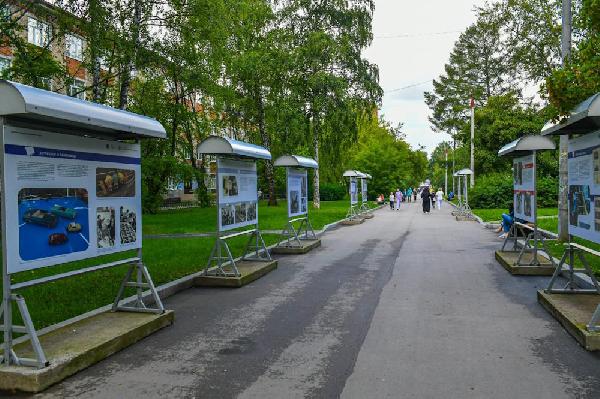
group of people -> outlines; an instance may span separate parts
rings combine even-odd
[[[431,186],[431,188],[427,186],[420,189],[414,188],[410,188],[403,190],[398,189],[394,192],[390,192],[389,199],[389,205],[391,210],[399,210],[402,202],[416,202],[419,195],[423,202],[423,213],[429,213],[433,207],[434,208],[440,209],[445,195],[441,187],[436,192]],[[381,194],[378,199],[380,203],[383,203],[383,194]]]
[[[390,210],[399,210],[402,202],[411,202],[414,200],[416,203],[417,195],[417,189],[409,188],[405,190],[396,189],[396,192],[390,192],[389,200]],[[383,195],[380,196],[383,197]]]

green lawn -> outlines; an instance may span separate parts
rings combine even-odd
[[[127,266],[91,273],[17,291],[25,297],[36,328],[42,328],[111,303],[115,296],[120,282],[126,270]],[[154,282],[157,286],[205,269],[215,239],[211,237],[201,238],[154,239],[143,239],[143,258],[148,267]],[[145,234],[187,233],[196,232],[214,232],[216,224],[215,208],[203,209],[195,208],[162,212],[156,215],[144,215],[143,224]],[[125,258],[135,256],[135,252],[127,252],[15,274],[11,277],[13,282],[20,282]],[[325,225],[344,218],[348,207],[348,201],[336,201],[334,202],[323,202],[320,210],[310,209],[310,217],[315,229],[320,229]],[[259,205],[260,228],[264,230],[277,230],[283,228],[287,219],[287,209],[284,202],[277,207],[268,207],[262,201]],[[234,257],[241,256],[248,237],[238,237],[228,241]],[[276,244],[280,237],[274,234],[263,234],[266,245]],[[134,293],[131,288],[130,295]]]
[[[171,233],[169,234],[215,232],[217,220],[215,207],[208,208],[197,208],[163,211],[154,215],[143,215],[143,230],[146,235]],[[310,204],[309,211],[309,216],[314,229],[321,230],[325,225],[344,218],[349,207],[349,200],[340,201],[322,201],[320,209],[314,209]],[[276,207],[269,207],[266,201],[259,201],[259,226],[261,230],[281,230],[287,222],[287,205],[285,201],[280,201]]]
[[[493,222],[500,221],[503,213],[507,213],[508,209],[501,209],[498,208],[494,209],[473,209],[473,213],[480,217],[483,221],[488,222]],[[558,208],[538,208],[538,216],[546,217],[551,216],[558,216]],[[541,221],[542,219],[538,219]]]

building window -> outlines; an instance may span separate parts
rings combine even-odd
[[[11,66],[11,59],[9,58],[0,56],[0,77],[4,77],[6,73],[5,71]]]
[[[83,39],[75,35],[67,34],[65,38],[66,50],[66,56],[79,61],[83,61]]]
[[[52,91],[53,89],[53,82],[51,78],[43,77],[44,78],[40,78],[41,82],[41,87],[39,87],[48,91]]]
[[[28,39],[29,43],[33,44],[40,47],[48,47],[50,40],[50,27],[49,25],[34,18],[29,17],[28,22]]]
[[[86,96],[85,89],[85,82],[81,80],[76,79],[69,85],[68,92],[69,96],[78,98],[82,100],[85,100]]]

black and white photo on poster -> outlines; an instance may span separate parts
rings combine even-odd
[[[220,213],[221,225],[224,226],[230,226],[235,224],[235,206],[231,204],[225,204],[220,207]]]
[[[129,208],[125,206],[121,206],[119,211],[120,223],[120,238],[121,244],[130,244],[136,242],[136,236],[137,216],[135,210]]]
[[[288,216],[291,217],[301,216],[307,213],[307,209],[306,205],[308,192],[307,183],[307,171],[303,169],[288,168],[287,173],[287,188],[288,210]]]
[[[116,228],[115,213],[115,209],[112,207],[98,207],[96,212],[97,236],[97,245],[99,249],[114,247],[115,245]]]

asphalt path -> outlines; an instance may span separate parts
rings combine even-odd
[[[536,301],[536,290],[544,286],[546,278],[510,276],[494,259],[494,251],[502,244],[495,234],[474,222],[456,222],[450,215],[450,207],[424,215],[417,204],[404,204],[400,211],[378,210],[375,218],[360,225],[335,228],[323,236],[323,246],[306,255],[279,257],[279,269],[242,289],[189,289],[164,301],[167,308],[177,311],[175,324],[36,396],[47,398],[391,398],[600,398],[600,356],[584,351]]]

